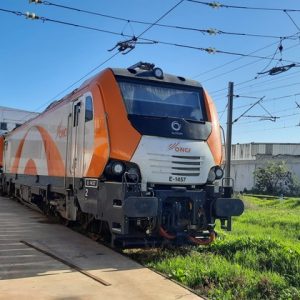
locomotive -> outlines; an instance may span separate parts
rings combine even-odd
[[[34,205],[47,214],[57,214],[69,222],[77,221],[90,231],[105,236],[113,246],[127,248],[131,247],[158,246],[162,244],[208,244],[214,240],[216,219],[220,220],[222,229],[231,230],[231,218],[242,214],[244,208],[242,200],[225,197],[223,189],[215,183],[223,177],[221,132],[216,110],[211,98],[198,82],[183,77],[166,74],[153,64],[141,62],[126,69],[108,68],[86,81],[78,88],[60,100],[53,102],[38,116],[28,121],[0,139],[1,187],[2,193],[19,198],[26,202]]]

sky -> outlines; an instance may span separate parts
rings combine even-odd
[[[52,101],[59,98],[79,86],[86,74],[90,76],[108,67],[126,68],[140,61],[152,62],[165,72],[199,81],[212,97],[216,105],[222,125],[226,131],[228,81],[234,82],[234,101],[233,120],[238,119],[233,125],[233,143],[268,142],[300,143],[300,109],[295,102],[300,103],[300,12],[289,12],[289,17],[284,11],[217,8],[185,0],[157,23],[200,29],[217,29],[224,32],[270,36],[264,37],[222,34],[209,35],[200,32],[154,26],[140,37],[147,39],[202,48],[211,48],[228,53],[214,53],[193,49],[160,44],[140,43],[126,55],[118,53],[117,49],[110,51],[118,42],[128,39],[128,37],[74,27],[47,21],[35,20],[0,11],[0,85],[1,89],[0,106],[7,106],[32,111],[41,111]],[[87,26],[131,36],[139,36],[149,25],[126,22],[78,12],[43,4],[29,4],[27,0],[1,0],[0,8],[24,13],[32,12],[40,17]],[[115,0],[107,1],[85,0],[51,0],[44,2],[67,6],[127,19],[154,23],[180,0]],[[300,9],[300,2],[292,0],[279,1],[269,0],[262,1],[256,0],[223,0],[222,4],[240,6],[291,9]],[[275,67],[289,65],[293,63],[297,65],[287,71],[277,75],[259,74]],[[249,55],[254,57],[235,55],[231,53]],[[260,98],[264,98],[248,111]],[[277,117],[271,121],[267,116]]]

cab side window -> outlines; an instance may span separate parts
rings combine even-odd
[[[74,114],[73,123],[73,127],[74,127],[78,126],[79,118],[81,103],[82,102],[78,102],[74,107],[74,109],[73,116]]]
[[[92,98],[91,96],[87,96],[85,102],[85,122],[89,122],[89,121],[93,120],[93,105]]]

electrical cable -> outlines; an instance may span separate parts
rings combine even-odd
[[[275,87],[266,89],[260,90],[255,91],[255,93],[259,93],[271,91],[272,89],[272,91],[276,89],[280,89],[282,88],[289,87],[297,85],[300,85],[300,82],[295,82],[297,83],[293,83],[285,85]]]
[[[300,71],[295,71],[295,72],[288,74],[284,76],[282,76],[275,78],[273,77],[266,80],[255,83],[254,84],[242,87],[240,87],[237,89],[235,90],[237,91],[246,90],[244,89],[251,88],[260,86],[264,86],[266,85],[275,83],[278,81],[282,82],[283,81],[288,79],[288,80],[295,77],[298,77]]]
[[[152,23],[136,37],[137,36],[133,36],[131,39],[119,42],[111,49],[108,51],[111,51],[117,48],[117,50],[123,54],[127,54],[135,48],[136,44],[141,43],[137,41],[139,40],[137,39],[145,40],[147,39],[141,39],[141,36],[145,34],[148,31],[154,26],[171,12],[185,0],[180,0],[177,4],[173,6],[166,12],[154,22]],[[158,43],[157,41],[153,41],[153,40],[150,42],[154,43]]]
[[[92,69],[79,79],[74,82],[71,84],[69,86],[58,93],[48,101],[43,104],[34,110],[36,110],[37,111],[43,108],[47,105],[54,101],[55,99],[68,90],[78,83],[84,79],[99,68],[119,54],[119,52],[116,52],[105,60]],[[26,119],[29,116],[37,112],[32,112],[27,115],[25,115],[22,119],[22,121]]]
[[[241,118],[256,105],[260,103],[258,102],[260,102],[266,97],[264,96],[262,97],[257,101],[253,104],[245,111],[238,117],[234,120],[233,120],[232,124],[236,123],[240,118]]]
[[[137,36],[137,38],[139,38],[152,28],[154,26],[165,17],[177,7],[183,2],[186,0],[180,0],[178,3],[173,6],[166,12],[153,23],[148,26],[150,27],[148,27]]]
[[[283,81],[291,79],[291,78],[298,77],[300,71],[294,71],[296,72],[283,76],[278,77],[280,78],[270,78],[267,80],[260,82],[254,83],[254,84],[241,87],[240,87],[234,90],[237,92],[240,92],[244,90],[249,88],[253,89],[255,87],[263,86],[275,83],[278,81],[282,82]],[[260,79],[252,79],[239,83],[235,84],[235,87],[243,85],[247,83],[259,80]],[[219,101],[223,99],[226,95],[224,93],[223,97],[222,95],[214,95],[214,101],[218,102]],[[226,90],[226,88],[211,93],[212,95]]]
[[[259,132],[263,131],[276,130],[286,129],[295,128],[299,126],[297,125],[294,125],[290,126],[277,127],[267,128],[263,128],[256,130],[251,130],[245,131],[245,129],[241,129],[243,130],[243,133]],[[234,129],[236,130],[240,129],[238,128]]]
[[[202,82],[206,82],[214,79],[225,75],[231,73],[235,71],[243,68],[247,66],[255,64],[263,60],[262,58],[256,60],[245,64],[240,66],[218,74],[214,76],[207,79],[202,80]],[[299,46],[298,42],[297,44],[291,46],[285,49],[285,51],[287,51]],[[255,77],[252,79],[248,80],[248,82],[253,81],[262,77]],[[226,90],[226,88],[220,90],[211,92],[211,94],[213,94],[219,92],[223,90]],[[277,59],[278,62],[284,61],[281,59]],[[268,59],[272,56],[270,55],[266,57]],[[240,84],[236,84],[235,86],[239,85]]]
[[[269,100],[275,101],[273,100],[281,99],[298,95],[300,95],[300,93],[296,94],[289,95],[273,98],[265,99],[264,102],[271,101]],[[273,112],[273,114],[275,114],[288,111],[294,111],[295,109],[295,107],[291,108],[278,110]],[[276,118],[284,118],[293,116],[298,115],[300,115],[300,113],[294,113],[292,114],[280,115]],[[244,125],[256,122],[258,121],[248,121],[246,122],[239,122],[239,126],[242,125]],[[241,108],[249,105],[245,105],[243,106],[237,107],[236,106],[234,110],[236,111],[239,108]],[[263,108],[269,115],[273,117],[272,114],[263,107]],[[297,108],[299,108],[298,104],[296,101]],[[254,104],[250,104],[250,106],[252,105]]]
[[[217,113],[220,114],[221,114],[219,118],[219,120],[221,120],[228,106],[228,103],[227,103],[223,111]]]
[[[265,92],[272,91],[276,89],[279,89],[292,86],[299,85],[300,83],[300,82],[296,82],[298,83],[287,84],[289,85],[284,85],[277,87],[270,88],[266,89],[260,90],[255,91],[255,93],[260,93]],[[282,96],[284,97],[279,97],[266,99],[263,101],[277,100],[285,98],[289,98],[286,96]],[[299,95],[300,95],[300,93],[296,93],[298,94],[293,94],[288,97]],[[220,99],[214,100],[215,102],[219,101],[224,98],[224,97]]]
[[[283,49],[282,42],[282,41],[281,39],[279,45],[276,49],[268,64],[259,72],[257,73],[258,75],[263,74],[265,70],[269,67],[274,60],[274,59],[277,54],[279,50],[281,54]],[[256,78],[258,77],[257,75]]]
[[[290,117],[295,116],[299,116],[300,114],[300,113],[295,113],[286,115],[278,116],[278,118],[282,119],[286,118],[290,118],[291,119]],[[249,124],[257,123],[257,120],[253,120],[251,121],[243,122],[239,122],[239,126],[243,126]],[[285,120],[279,120],[281,121],[276,121],[277,125],[279,123],[285,122]]]
[[[284,12],[289,18],[298,30],[300,31],[300,28],[294,20],[287,11],[288,10],[284,10]]]
[[[240,57],[225,63],[220,66],[204,71],[203,72],[196,75],[192,77],[193,79],[198,77],[204,74],[206,74],[221,68],[225,66],[240,60],[244,58]],[[272,42],[274,43],[268,44],[268,45],[258,49],[249,53],[250,55],[253,54],[277,44],[277,42]]]
[[[278,11],[285,12],[283,11],[294,12],[300,12],[300,9],[295,9],[279,8],[275,8],[257,7],[242,6],[230,5],[222,4],[218,2],[206,2],[198,0],[188,0],[186,1],[191,2],[209,6],[213,8],[226,8],[241,9],[252,10],[271,11]]]
[[[280,81],[286,80],[287,78],[291,78],[296,76],[292,76],[300,71],[295,71],[297,72],[283,76],[278,77],[280,78],[273,78],[266,80],[262,82],[258,82],[247,86],[241,87],[240,87],[235,91],[240,91],[249,88],[253,89],[253,87],[261,86],[263,85],[275,82],[279,80]],[[214,98],[214,101],[217,102],[222,100],[227,95],[216,95],[227,90],[226,88],[224,88],[214,91],[212,91],[211,94]],[[247,83],[259,80],[263,78],[264,77],[260,77],[256,78],[255,76],[255,78],[238,83],[235,84],[235,87],[239,86],[244,85]],[[297,45],[291,46],[293,47],[288,48],[288,50],[297,46]],[[256,61],[252,62],[255,63]]]
[[[275,101],[283,99],[292,98],[293,96],[293,98],[298,95],[300,95],[300,93],[296,94],[287,95],[283,96],[274,98],[268,98],[264,99],[264,103],[267,102],[271,101]],[[236,111],[243,108],[248,107],[249,107],[254,104],[252,103],[248,104],[247,104],[234,107],[234,111]],[[291,108],[288,108],[286,109],[273,112],[274,113],[282,112],[287,111],[295,110],[295,107]],[[226,109],[228,105],[227,103],[224,109],[225,110],[219,111],[218,110],[218,114],[223,113]],[[240,123],[238,124],[242,124],[244,123]],[[221,120],[221,117],[220,118]]]
[[[189,45],[169,42],[164,41],[145,38],[137,37],[143,41],[150,42],[153,44],[159,44],[177,47],[196,50],[205,52],[211,54],[217,54],[215,53],[221,54],[237,56],[264,59],[269,60],[269,58],[261,56],[245,54],[236,52],[220,50],[210,47],[206,48]],[[19,12],[15,11],[7,10],[0,8],[0,11],[12,13],[19,16],[23,16],[29,19],[36,20],[40,20],[45,23],[46,21],[74,27],[86,29],[114,35],[129,37],[132,39],[127,41],[128,42],[133,41],[132,37],[128,35],[120,33],[102,29],[97,28],[68,22],[48,18],[44,17],[40,17],[33,13],[26,13],[26,14]],[[295,63],[299,63],[287,60],[281,60],[287,62]],[[161,21],[161,18],[157,19]],[[149,29],[152,27],[148,27],[148,31]]]
[[[107,18],[114,20],[125,22],[130,24],[131,23],[146,25],[151,25],[153,26],[166,28],[183,30],[200,32],[204,34],[215,35],[221,34],[228,35],[238,36],[257,37],[262,38],[291,39],[295,39],[291,36],[279,37],[281,36],[268,35],[248,33],[230,32],[212,28],[208,29],[202,29],[190,27],[174,25],[162,24],[156,23],[154,24],[149,22],[138,20],[119,17],[92,11],[82,9],[58,4],[53,2],[38,0],[39,1],[30,0],[30,3],[41,4],[65,9],[78,12],[92,15]]]
[[[46,104],[50,103],[63,93],[65,92],[78,83],[84,79],[96,70],[112,59],[117,55],[120,53],[118,51],[111,56],[95,67],[79,79],[57,94],[46,103],[42,106],[48,105]],[[162,19],[180,4],[185,0],[182,0],[179,2],[174,6],[170,9],[154,23],[153,24],[160,21]],[[145,33],[153,27],[151,26],[150,26],[140,34],[139,33],[139,37],[140,37]],[[18,15],[22,15],[24,16],[25,15],[20,12],[16,12],[10,11],[5,10],[5,11],[15,13]],[[33,19],[37,19],[35,18],[42,19],[39,17],[35,16],[37,15],[32,15]],[[49,20],[53,21],[54,20],[43,18],[42,20]],[[27,17],[31,14],[25,14],[26,18]],[[69,23],[62,22],[65,24],[69,25]],[[26,118],[26,117],[27,116],[23,117]]]

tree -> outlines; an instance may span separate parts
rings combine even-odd
[[[288,168],[285,161],[268,161],[266,165],[262,167],[257,168],[254,172],[255,180],[255,189],[257,192],[270,194],[271,195],[278,195],[282,194],[289,195],[295,195],[299,194],[300,189],[300,185],[297,178]]]

